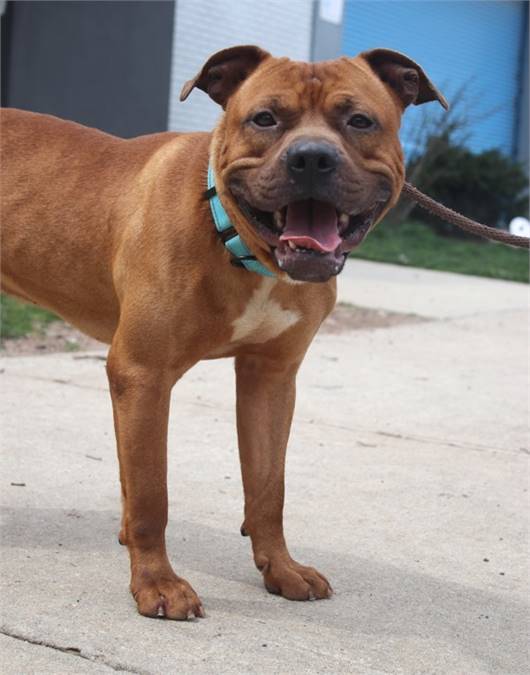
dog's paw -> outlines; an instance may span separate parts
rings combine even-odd
[[[143,573],[140,578],[134,578],[131,582],[131,591],[136,602],[139,613],[148,617],[182,620],[192,619],[196,617],[205,617],[204,612],[200,599],[187,581],[173,574],[155,575]]]
[[[255,561],[258,567],[262,573],[266,589],[271,593],[283,596],[288,599],[302,601],[328,598],[332,595],[333,591],[327,579],[315,569],[311,567],[304,566],[291,559],[276,559],[272,557]]]

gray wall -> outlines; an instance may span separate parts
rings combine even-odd
[[[174,7],[173,1],[126,1],[8,2],[7,21],[7,44],[4,50],[4,105],[53,114],[127,137],[166,129],[167,122]]]
[[[184,82],[194,76],[211,54],[224,48],[240,44],[257,44],[277,56],[287,56],[299,60],[310,60],[313,4],[310,0],[177,0],[174,34],[169,114],[169,129],[182,131],[211,130],[220,114],[220,108],[201,91],[194,90],[184,103],[179,102],[179,93]]]
[[[316,0],[314,8],[314,16],[311,61],[320,61],[334,59],[341,55],[344,6],[343,0],[334,0],[330,3],[323,2]]]

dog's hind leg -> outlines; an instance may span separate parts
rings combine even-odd
[[[173,373],[155,363],[140,364],[137,357],[131,358],[117,334],[109,354],[107,368],[113,405],[122,490],[123,514],[120,541],[128,547],[131,566],[131,590],[141,614],[152,617],[163,616],[167,618],[184,620],[191,616],[203,616],[200,600],[188,582],[175,574],[166,554],[165,535],[168,513],[167,480],[167,430],[171,387],[182,373]]]
[[[255,563],[263,575],[265,585],[268,591],[293,600],[307,600],[313,598],[327,598],[331,593],[331,588],[326,578],[313,568],[301,565],[291,558],[284,539],[283,522],[285,454],[295,402],[295,379],[299,363],[288,364],[278,359],[253,354],[237,356],[236,361],[237,405],[237,418],[240,456],[245,498],[245,519],[241,531],[251,537]]]

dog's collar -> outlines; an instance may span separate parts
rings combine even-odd
[[[216,192],[214,174],[210,164],[208,168],[207,189],[204,196],[209,200],[210,207],[216,230],[225,246],[232,256],[231,262],[233,265],[243,267],[248,270],[266,276],[276,276],[254,257],[251,252],[238,233],[233,225]]]

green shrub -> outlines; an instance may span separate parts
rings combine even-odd
[[[428,140],[423,159],[418,159],[408,167],[407,173],[415,173],[416,163],[422,161],[421,173],[426,184],[425,191],[436,200],[469,217],[490,226],[507,225],[514,216],[528,215],[528,179],[521,165],[496,150],[489,150],[476,154],[464,147],[454,144],[449,137],[434,137]],[[413,212],[413,217],[429,223],[441,234],[457,234],[462,237],[467,236],[459,229],[416,207]],[[431,152],[431,148],[436,143],[436,152]]]

